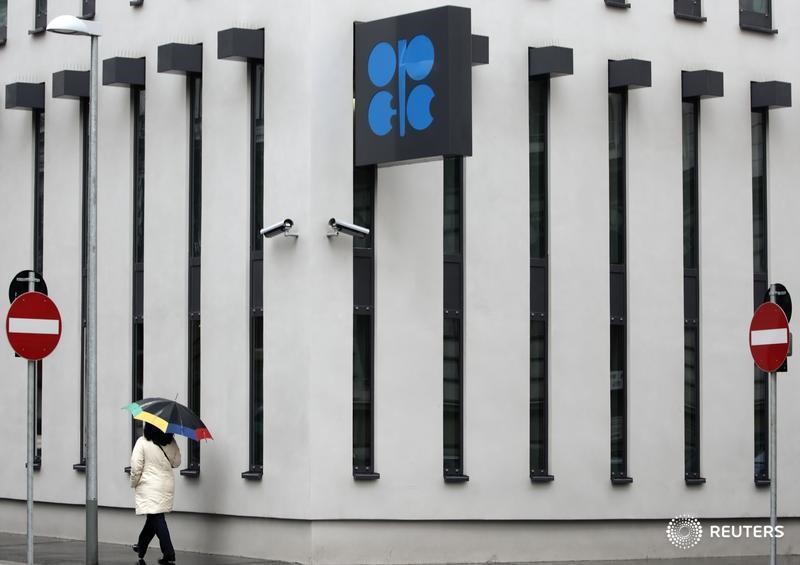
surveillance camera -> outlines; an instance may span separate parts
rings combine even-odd
[[[287,218],[281,222],[268,226],[260,230],[260,234],[267,238],[271,238],[283,233],[286,236],[292,236],[297,237],[297,234],[289,233],[295,223],[292,220]]]
[[[369,235],[370,231],[368,228],[345,222],[336,220],[334,217],[329,220],[329,225],[331,229],[330,235],[332,236],[341,233],[348,235],[355,238],[363,238]]]

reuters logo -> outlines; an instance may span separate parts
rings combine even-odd
[[[688,515],[680,515],[670,521],[666,529],[666,534],[668,539],[675,547],[686,550],[695,546],[701,539],[703,534],[703,530],[702,526],[698,520],[692,516]]]

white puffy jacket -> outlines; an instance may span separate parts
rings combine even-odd
[[[174,478],[172,469],[179,466],[181,462],[181,456],[179,448],[174,440],[168,445],[162,447],[140,436],[135,444],[131,458],[131,468],[130,481],[131,487],[135,488],[135,506],[137,515],[172,512],[174,495]]]

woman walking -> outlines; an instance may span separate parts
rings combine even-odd
[[[163,557],[158,560],[158,564],[167,565],[175,562],[175,553],[164,514],[172,511],[174,495],[174,478],[172,469],[178,467],[181,462],[181,454],[172,434],[164,433],[156,427],[145,422],[144,427],[144,435],[137,440],[132,453],[130,483],[135,490],[136,515],[146,515],[146,521],[133,550],[137,552],[140,560],[144,558],[147,549],[154,536],[158,537]]]

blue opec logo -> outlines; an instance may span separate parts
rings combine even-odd
[[[389,42],[382,42],[375,45],[370,53],[368,61],[368,74],[371,82],[375,87],[382,88],[389,84],[397,76],[397,102],[394,106],[394,96],[389,90],[381,90],[374,94],[370,102],[368,112],[368,121],[371,131],[378,136],[385,136],[393,130],[393,117],[398,115],[399,137],[406,137],[406,122],[417,131],[424,131],[435,121],[430,110],[431,102],[435,95],[433,90],[428,84],[422,83],[415,85],[406,96],[407,86],[407,78],[417,82],[422,81],[430,75],[435,61],[435,50],[431,39],[425,35],[417,35],[409,41],[402,39],[398,40],[396,50]]]

